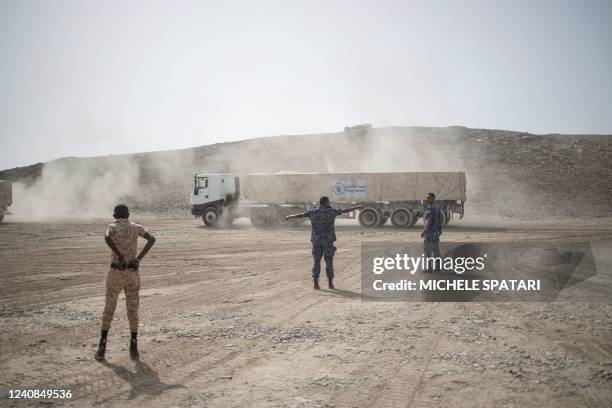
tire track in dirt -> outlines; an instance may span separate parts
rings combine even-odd
[[[268,358],[269,348],[269,340],[264,339],[249,348],[256,354],[262,355],[246,359],[235,352],[226,352],[222,358],[211,364],[205,356],[167,374],[169,382],[190,385],[205,385],[209,380],[203,375],[219,367],[222,362],[226,371],[232,372],[239,367],[243,369],[260,361]],[[330,297],[312,299],[312,295],[318,293],[311,290],[299,291],[298,296],[291,299],[293,311],[288,313],[286,309],[276,308],[274,304],[264,302],[254,310],[249,311],[254,315],[258,315],[258,312],[269,309],[284,312],[280,319],[278,314],[272,316],[277,319],[269,322],[270,327],[281,326],[301,315],[307,310],[314,314],[319,309],[334,298]],[[292,298],[288,295],[295,293],[294,289],[288,288],[283,291],[287,296],[279,295],[277,291],[272,297],[279,303],[286,303],[286,298]],[[355,266],[361,262],[359,257],[343,267],[342,272],[356,270]],[[210,348],[211,344],[206,344],[195,350],[191,350],[190,355],[198,355],[197,351]],[[167,358],[168,354],[173,354],[172,350],[168,350],[164,353],[164,357],[157,357],[160,361]],[[343,273],[344,279],[350,279],[351,275]],[[299,282],[292,286],[301,286]],[[356,273],[357,278],[360,278],[360,273]]]
[[[191,285],[180,288],[181,276],[169,278],[166,271],[147,283],[147,289],[163,288],[165,282],[179,287],[160,298],[147,298],[148,309],[144,310],[143,321],[157,322],[156,326],[145,326],[155,331],[160,326],[182,324],[176,320],[178,313],[192,309],[223,312],[243,312],[240,317],[221,322],[218,326],[204,326],[203,333],[233,325],[265,322],[256,330],[275,329],[270,332],[261,332],[254,339],[227,338],[199,341],[176,338],[169,342],[159,343],[145,343],[143,361],[159,372],[161,382],[181,384],[184,388],[170,389],[161,394],[148,394],[142,390],[144,399],[126,400],[132,385],[108,369],[101,370],[99,365],[92,362],[58,365],[54,380],[64,378],[79,388],[83,404],[100,401],[100,395],[109,394],[107,401],[121,402],[130,405],[184,405],[193,393],[207,388],[224,373],[239,373],[266,362],[271,355],[270,347],[273,336],[288,328],[297,326],[320,315],[359,303],[359,297],[336,295],[329,291],[315,292],[305,282],[304,276],[309,255],[302,257],[304,242],[288,240],[282,247],[276,243],[264,243],[266,253],[250,264],[246,257],[235,261],[231,269],[257,271],[257,277],[228,279],[223,268],[212,273],[214,279],[202,280],[202,274],[193,273],[184,277]],[[354,388],[339,391],[330,399],[341,407],[345,401],[363,402],[372,406],[387,406],[409,400],[421,386],[406,386],[406,378],[412,379],[427,373],[424,366],[421,371],[409,365],[403,365],[387,356],[383,360],[386,366],[377,369],[365,361],[361,370],[366,374],[375,370],[381,381],[371,381],[364,386],[362,394]],[[49,342],[61,352],[61,342],[71,337],[81,339],[98,338],[98,324],[88,324],[50,334]],[[337,277],[338,287],[359,288],[360,274],[360,256],[338,262],[341,267]],[[52,295],[61,303],[101,296],[103,285],[97,286],[92,284],[74,286],[67,290]],[[410,353],[425,355],[432,353],[432,330],[424,330]],[[399,332],[380,337],[375,346],[384,349],[392,347]],[[127,351],[117,352],[115,346],[110,357],[112,362],[128,367]],[[437,320],[446,308],[427,306],[425,318]],[[269,281],[280,280],[274,266],[283,267],[282,285],[270,286]],[[204,263],[203,257],[183,262],[185,266]],[[49,375],[51,365],[42,365],[41,373],[29,375]],[[146,267],[156,270],[165,266],[156,260]],[[300,260],[286,259],[286,252],[300,254]],[[17,351],[26,349],[24,342],[15,342]],[[292,263],[287,271],[277,259]],[[414,407],[423,401],[414,397],[410,406]],[[233,391],[229,383],[216,388]],[[208,251],[228,251],[220,245]],[[31,282],[22,285],[24,292],[33,286]],[[170,257],[172,250],[163,251],[163,257]],[[390,304],[389,311],[397,311],[398,307]],[[357,253],[359,246],[348,246]],[[235,251],[244,250],[245,242]],[[252,287],[251,295],[243,290]],[[252,300],[248,303],[241,303],[245,298]],[[397,318],[403,323],[411,319]],[[184,251],[182,256],[187,257],[190,251]],[[111,342],[124,341],[113,338]],[[147,333],[147,337],[156,335]]]
[[[336,396],[332,401],[332,406],[345,407],[361,406],[386,408],[415,407],[415,401],[419,390],[424,382],[424,377],[429,368],[429,362],[423,366],[418,366],[413,362],[408,362],[405,357],[400,359],[392,358],[388,361],[380,362],[376,355],[372,355],[364,366],[355,373],[358,376],[371,376],[376,373],[377,382],[368,386],[366,390],[361,390],[356,395],[352,392],[347,395],[343,394]],[[429,330],[414,343],[414,337],[407,337],[411,339],[410,355],[425,356],[431,355],[438,347],[439,338],[434,331]],[[448,316],[448,311],[453,309],[445,304],[431,303],[427,304],[427,316],[420,315],[418,320],[437,321],[440,315]],[[391,339],[387,336],[383,335],[377,345],[377,349],[389,349],[397,347],[397,340]],[[387,368],[382,372],[377,371],[382,367]]]
[[[227,280],[223,278],[218,278],[212,288],[217,295],[212,298],[208,298],[206,303],[214,303],[219,300],[232,298],[235,288],[231,289],[226,288]],[[70,384],[69,380],[71,377],[84,378],[87,374],[88,369],[86,367],[83,372],[75,373],[69,373],[67,376],[58,378],[59,382],[66,384]],[[162,311],[169,311],[173,309],[164,306],[174,305],[177,303],[173,295],[167,300],[166,304],[156,305],[159,310],[160,306]],[[85,377],[85,379],[72,385],[91,382],[97,384],[96,390],[100,391],[102,383],[94,378],[88,377],[90,378]],[[183,304],[192,300],[200,300],[200,290],[195,290],[190,292],[195,294],[190,298],[185,299],[184,297],[179,301]],[[175,312],[162,313],[158,310],[154,311],[153,310],[149,313],[157,318],[161,316],[175,314]],[[210,282],[205,282],[201,284],[208,287],[206,289],[211,289]],[[89,334],[96,331],[95,328],[88,328],[90,329],[85,331]],[[116,386],[116,382],[114,381],[108,384],[108,388]],[[76,298],[89,298],[88,294]],[[225,361],[227,360],[222,358],[218,361]],[[202,371],[199,367],[195,371]],[[287,292],[294,290],[292,289],[287,289]],[[82,290],[82,288],[78,288],[77,290]],[[209,346],[206,344],[205,348]],[[215,363],[211,366],[214,367]]]
[[[267,358],[265,354],[269,349],[268,344],[270,340],[264,339],[249,347],[257,353],[264,353],[264,355],[248,359],[241,357],[238,361],[234,361],[241,354],[235,351],[223,351],[221,357],[211,362],[206,353],[201,357],[186,364],[182,361],[176,361],[171,357],[181,353],[173,347],[158,349],[154,354],[151,364],[164,361],[171,362],[173,367],[180,367],[169,372],[165,371],[165,377],[168,382],[189,385],[199,382],[198,377],[206,378],[202,375],[222,366],[230,365],[234,368],[227,367],[226,370],[231,371],[240,366],[245,365],[247,360],[250,365],[261,359]],[[332,299],[332,297],[312,299],[313,291],[302,291],[291,300],[294,312],[287,314],[286,309],[278,308],[268,302],[262,302],[260,306],[249,312],[255,315],[264,310],[284,311],[283,315],[279,318],[278,314],[272,316],[277,318],[269,322],[269,326],[280,326],[285,323],[292,320],[297,316],[314,307],[319,307]],[[295,287],[302,285],[297,281],[280,293],[276,292],[269,296],[276,300],[280,303],[286,302],[289,295],[295,293]],[[198,355],[202,352],[210,349],[211,343],[206,343],[199,347],[190,350],[189,356]],[[223,293],[215,297],[217,300],[229,297],[229,293],[236,289],[223,289],[223,281],[216,290]],[[108,396],[111,400],[124,392],[120,390],[115,393],[111,392]],[[190,300],[182,298],[181,303]],[[355,262],[347,267],[352,268]],[[198,298],[195,294],[192,298]],[[209,380],[201,380],[205,383]],[[109,388],[114,384],[110,383]],[[194,294],[200,292],[196,290]],[[229,348],[226,343],[225,348]]]

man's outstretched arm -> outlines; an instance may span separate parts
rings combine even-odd
[[[287,221],[288,220],[291,219],[302,218],[306,217],[306,213],[297,213],[299,214],[295,214],[286,216]]]
[[[359,209],[363,208],[364,206],[365,205],[361,204],[356,206],[340,210],[343,212],[341,213],[348,213],[356,210]]]

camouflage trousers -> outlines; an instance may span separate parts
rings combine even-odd
[[[138,332],[138,326],[139,293],[140,285],[140,278],[137,270],[129,269],[122,270],[116,269],[110,269],[107,276],[105,306],[102,318],[102,330],[109,330],[117,304],[118,297],[121,291],[125,291],[127,315],[131,332]]]
[[[331,280],[335,277],[334,276],[333,257],[337,248],[332,243],[328,243],[312,242],[312,251],[313,259],[314,263],[312,271],[312,277],[314,280],[318,280],[320,275],[321,265],[321,259],[324,258],[326,265],[326,274],[328,279]]]

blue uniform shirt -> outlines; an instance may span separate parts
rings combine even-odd
[[[443,217],[442,213],[443,209],[435,202],[429,206],[424,216],[424,220],[426,225],[430,218],[432,220],[431,224],[425,233],[434,233],[442,231],[442,225]]]
[[[311,220],[312,229],[311,236],[311,243],[332,243],[336,240],[335,229],[335,219],[337,216],[342,214],[342,210],[331,208],[320,207],[309,210],[304,215]]]

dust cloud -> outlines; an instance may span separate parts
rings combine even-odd
[[[423,142],[417,129],[408,132],[404,129],[389,128],[379,130],[376,134],[364,140],[363,149],[364,153],[359,164],[359,171],[366,172],[426,172],[465,171],[465,165],[460,154],[454,151],[455,145],[447,140],[441,140],[431,135],[431,140]]]
[[[32,184],[13,183],[13,205],[11,209],[14,221],[37,221],[49,219],[78,218],[110,218],[114,205],[128,197],[138,195],[139,166],[127,156],[112,157],[85,159],[70,158],[52,161],[44,165],[41,177]]]

